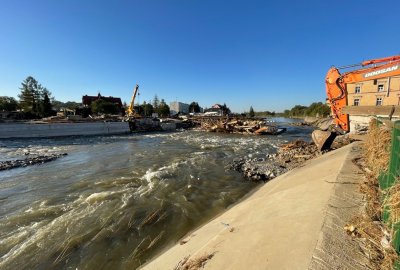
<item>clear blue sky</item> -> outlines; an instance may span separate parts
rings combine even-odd
[[[400,1],[325,1],[321,0],[315,1],[185,0],[99,1],[57,0],[37,1],[0,0],[0,95],[17,96],[22,80],[31,75],[50,90],[55,98],[62,101],[80,101],[83,94],[95,95],[100,91],[102,95],[120,97],[129,103],[133,87],[137,82],[140,86],[140,103],[151,100],[155,94],[169,102],[177,100],[184,102],[198,101],[202,107],[209,107],[215,103],[226,103],[234,112],[244,112],[252,105],[255,110],[281,111],[297,104],[307,105],[315,101],[325,101],[324,77],[330,66],[356,63],[368,59],[400,54],[400,21],[397,14],[400,9]]]

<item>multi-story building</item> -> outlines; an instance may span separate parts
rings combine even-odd
[[[347,102],[348,106],[343,108],[343,112],[349,115],[350,131],[353,132],[368,126],[371,119],[371,115],[376,115],[382,117],[387,117],[388,115],[392,115],[394,107],[400,105],[400,76],[393,76],[384,78],[355,83],[347,84]],[[393,119],[397,118],[398,120],[399,115],[394,114]]]
[[[119,98],[114,97],[110,96],[108,97],[102,96],[99,92],[97,96],[90,96],[86,95],[82,96],[82,103],[85,107],[89,107],[91,104],[93,102],[100,99],[110,102],[114,104],[120,109],[121,109],[123,105],[121,99]]]
[[[400,76],[395,76],[386,78],[367,81],[357,83],[347,84],[348,102],[348,106],[363,106],[400,105]]]
[[[173,115],[180,113],[183,113],[188,114],[189,112],[189,104],[184,103],[176,101],[174,102],[170,102],[170,106],[169,104],[170,110],[170,114]]]

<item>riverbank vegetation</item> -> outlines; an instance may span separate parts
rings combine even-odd
[[[141,105],[135,105],[135,109],[138,113],[139,114],[143,116],[150,117],[154,114],[152,113],[156,113],[161,117],[165,117],[169,116],[170,112],[170,108],[167,104],[164,99],[159,100],[158,96],[156,95],[155,95],[152,101],[148,102],[144,101]]]
[[[0,96],[0,111],[15,111],[17,110],[19,106],[18,102],[15,98],[6,96]]]
[[[318,117],[325,117],[329,116],[330,112],[330,107],[327,105],[321,102],[315,102],[308,106],[297,105],[290,109],[291,110],[286,110],[278,116],[289,117],[303,117],[307,116]]]
[[[385,270],[394,269],[395,265],[398,260],[398,255],[393,247],[394,232],[383,222],[383,210],[395,211],[399,212],[400,205],[399,201],[400,193],[396,192],[391,196],[392,191],[396,191],[400,191],[400,186],[396,185],[389,189],[389,196],[384,199],[388,192],[380,189],[379,184],[378,177],[387,171],[390,157],[391,132],[390,129],[383,125],[378,126],[377,121],[372,121],[370,124],[369,132],[365,140],[363,151],[363,159],[357,161],[358,165],[364,170],[365,179],[360,188],[361,192],[364,193],[366,200],[365,212],[353,218],[349,225],[344,228],[352,236],[365,244],[368,250],[366,252],[375,268]],[[392,198],[396,199],[394,204]]]
[[[19,101],[12,97],[4,96],[0,96],[0,111],[12,112],[19,111],[20,113],[19,119],[30,119],[41,118],[56,115],[56,111],[63,107],[67,107],[69,109],[75,109],[79,104],[75,102],[69,102],[65,103],[55,100],[51,93],[46,87],[41,84],[32,76],[28,76],[26,79],[21,82],[20,92],[18,95]]]
[[[196,102],[191,102],[189,106],[189,112],[192,113],[200,113],[201,111],[199,104]]]

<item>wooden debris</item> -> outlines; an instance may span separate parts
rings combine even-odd
[[[265,134],[269,134],[273,135],[281,133],[282,129],[279,130],[275,125],[268,124],[264,121],[257,120],[251,119],[229,118],[223,117],[213,117],[205,118],[194,120],[200,125],[201,129],[211,132],[231,133],[248,134],[254,134],[258,135]]]

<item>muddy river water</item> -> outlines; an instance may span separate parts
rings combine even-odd
[[[234,159],[249,155],[262,157],[275,151],[278,145],[296,139],[309,139],[311,131],[308,127],[288,127],[288,132],[278,136],[252,136],[217,134],[194,131],[170,133],[136,134],[119,136],[46,139],[0,140],[0,160],[23,158],[28,154],[65,153],[69,155],[48,163],[0,172],[0,269],[135,269],[169,246],[176,243],[187,233],[226,209],[260,184],[245,181],[238,172],[228,170],[226,165]]]

